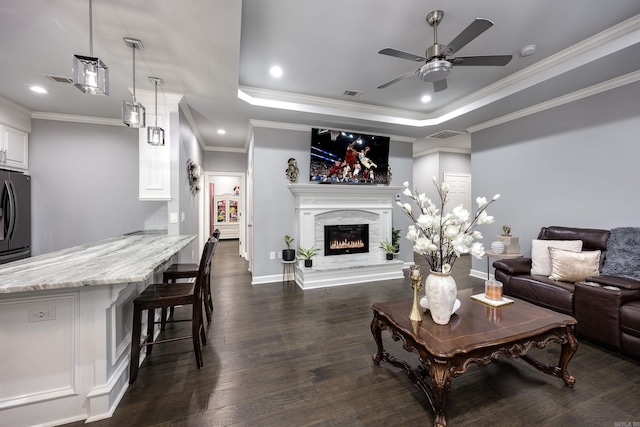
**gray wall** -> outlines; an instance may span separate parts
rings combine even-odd
[[[441,152],[437,152],[414,158],[413,169],[413,186],[409,187],[413,190],[417,188],[421,193],[425,193],[432,201],[437,202],[439,198],[437,191],[433,183],[434,175],[441,183],[444,178],[444,173],[450,173],[471,174],[471,158],[470,154]]]
[[[240,153],[217,151],[206,151],[204,154],[204,170],[211,172],[224,172],[247,173],[247,153]]]
[[[183,235],[199,235],[199,214],[201,198],[199,194],[194,195],[191,193],[187,171],[187,161],[190,159],[200,166],[200,192],[203,192],[204,172],[203,164],[204,160],[203,150],[200,145],[195,134],[181,111],[180,113],[171,113],[172,125],[172,130],[176,124],[179,132],[179,161],[177,166],[178,182],[178,191],[179,219],[178,234]],[[196,239],[180,253],[180,261],[195,263],[199,262],[201,245],[205,244]],[[184,222],[182,219],[184,214]]]
[[[640,226],[640,203],[636,184],[640,181],[640,169],[637,162],[640,156],[640,83],[635,83],[477,132],[472,135],[473,198],[482,195],[489,197],[498,192],[502,196],[489,212],[496,217],[496,224],[481,227],[486,247],[500,231],[503,224],[512,225],[512,235],[519,236],[523,253],[530,255],[531,242],[542,226],[557,225],[608,229],[625,226]],[[473,269],[486,271],[486,260],[473,260]]]
[[[253,204],[254,208],[253,225],[253,276],[257,277],[282,274],[282,261],[269,259],[269,252],[280,252],[285,246],[283,237],[287,234],[296,236],[295,198],[288,188],[289,182],[285,174],[288,159],[292,157],[296,159],[300,172],[298,183],[304,184],[309,183],[308,176],[310,157],[310,146],[311,130],[304,131],[254,127],[253,170]],[[412,145],[392,140],[389,157],[393,178],[391,185],[401,186],[403,182],[412,180]],[[403,237],[410,222],[396,206],[393,217],[393,226],[402,230]],[[400,260],[413,261],[412,251],[405,238],[401,240]]]
[[[32,130],[29,136],[29,172],[32,178],[32,250],[35,255],[90,242],[145,228],[145,222],[166,204],[159,202],[142,202],[138,200],[138,130],[124,127],[40,120],[32,120]]]

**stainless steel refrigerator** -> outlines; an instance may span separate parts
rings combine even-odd
[[[17,172],[0,170],[0,264],[6,263],[28,257],[31,253],[31,210],[30,201],[31,197],[30,176]]]

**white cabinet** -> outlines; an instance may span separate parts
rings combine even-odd
[[[2,137],[0,141],[0,167],[9,169],[24,170],[28,170],[28,134],[23,131],[2,125],[0,125],[1,134]]]
[[[235,239],[239,238],[240,206],[240,197],[230,194],[224,194],[222,195],[215,195],[213,199],[212,210],[212,221],[214,229],[219,229],[221,232],[220,239]]]
[[[147,129],[143,128],[139,129],[139,200],[160,201],[171,200],[171,144],[169,136],[170,131],[169,124],[163,124],[163,117],[158,117],[158,126],[163,127],[165,131],[165,146],[154,146],[147,143]],[[151,123],[155,123],[155,116],[147,115],[147,120]]]

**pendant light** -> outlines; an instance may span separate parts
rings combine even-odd
[[[122,121],[128,126],[134,128],[145,128],[145,107],[140,103],[136,101],[135,80],[135,53],[136,49],[142,50],[143,48],[142,42],[139,40],[125,37],[124,40],[126,45],[132,48],[133,54],[133,101],[131,102],[123,101],[122,108]]]
[[[90,43],[90,56],[74,55],[72,69],[74,86],[81,90],[82,92],[94,95],[109,95],[109,71],[107,66],[98,58],[93,56],[93,36],[92,13],[92,0],[89,0],[89,21]]]
[[[158,126],[157,94],[157,90],[158,86],[163,84],[163,79],[156,77],[149,77],[149,79],[155,86],[155,126],[147,126],[148,134],[148,144],[156,146],[164,146],[164,129]]]

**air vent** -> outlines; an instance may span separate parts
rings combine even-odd
[[[70,84],[74,81],[71,79],[66,77],[49,75],[46,75],[44,76],[53,81],[61,83],[68,83]]]
[[[343,95],[354,97],[356,97],[360,96],[363,92],[361,91],[349,90],[345,90],[343,93]]]
[[[447,139],[458,136],[464,134],[464,132],[449,130],[444,130],[428,136],[425,138],[436,139]]]

